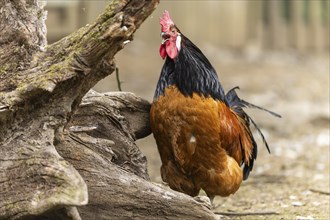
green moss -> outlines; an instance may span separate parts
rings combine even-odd
[[[0,66],[0,75],[4,75],[5,74],[9,71],[12,71],[16,69],[17,67],[17,63],[15,62],[9,62],[2,66]]]
[[[7,64],[3,66],[0,66],[0,75],[2,75],[6,73],[8,68],[7,65]]]
[[[19,80],[15,78],[11,79],[12,84],[15,85],[15,90],[21,95],[17,96],[5,97],[5,99],[12,99],[4,101],[7,103],[15,103],[20,96],[28,96],[30,97],[49,87],[53,81],[54,83],[68,77],[74,76],[76,73],[70,68],[75,60],[75,53],[79,55],[88,52],[89,48],[97,45],[100,49],[99,53],[103,53],[107,52],[104,50],[109,42],[101,38],[108,30],[113,20],[114,12],[118,11],[124,4],[115,0],[107,7],[105,11],[94,24],[84,27],[55,43],[46,47],[46,53],[42,54],[41,57],[37,57],[35,63],[47,63],[51,65],[48,69],[44,69],[33,79],[29,78]],[[16,63],[11,63],[0,67],[0,75],[5,74],[10,70],[16,69],[17,65]],[[99,22],[101,18],[104,22]],[[6,96],[6,93],[0,95]],[[94,60],[89,61],[94,63]],[[41,17],[41,14],[37,15]]]
[[[104,13],[100,15],[100,19],[105,20],[112,16],[113,16],[114,12],[116,8],[117,5],[118,7],[118,3],[117,1],[113,1],[106,7],[108,8],[106,8]]]

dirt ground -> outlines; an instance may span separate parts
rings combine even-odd
[[[282,115],[282,120],[258,110],[248,110],[264,133],[271,149],[270,155],[256,132],[255,136],[259,144],[259,154],[254,168],[248,180],[244,182],[236,194],[226,198],[216,197],[214,202],[217,207],[214,211],[221,214],[221,219],[330,219],[329,196],[330,191],[329,178],[330,168],[329,159],[329,54],[314,57],[310,56],[300,56],[293,53],[269,53],[250,58],[245,55],[208,50],[207,55],[218,71],[219,77],[226,91],[235,86],[240,86],[239,96],[252,103],[265,107]],[[150,55],[140,54],[139,57],[146,62],[137,61],[139,43],[133,48],[129,48],[117,58],[123,90],[132,91],[150,101],[151,101],[161,67],[163,62],[156,52]],[[152,135],[142,140],[138,140],[138,144],[148,159],[150,178],[156,182],[162,182],[159,171],[160,159]],[[96,89],[100,91],[117,90],[114,74],[97,85]]]

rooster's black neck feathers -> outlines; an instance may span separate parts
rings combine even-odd
[[[191,96],[196,93],[205,97],[211,97],[217,100],[225,101],[225,96],[224,91],[219,81],[216,71],[198,47],[193,44],[189,39],[182,35],[182,45],[177,57],[173,60],[167,57],[162,69],[159,81],[158,82],[154,99],[156,99],[161,95],[163,95],[165,88],[171,85],[176,85],[180,92],[186,96]]]

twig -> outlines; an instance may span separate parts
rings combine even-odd
[[[330,192],[322,191],[323,190],[312,189],[308,189],[312,192],[326,195],[330,195]]]
[[[116,76],[117,84],[119,92],[120,91],[122,91],[121,87],[121,83],[122,83],[119,78],[119,69],[117,67],[115,68]]]
[[[245,216],[262,215],[279,215],[279,213],[278,212],[270,211],[266,212],[268,211],[264,212],[214,212],[214,214],[229,216]]]

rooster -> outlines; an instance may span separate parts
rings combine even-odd
[[[181,32],[171,19],[169,14],[166,10],[160,19],[162,43],[159,50],[161,57],[165,60],[156,89],[150,112],[151,127],[155,138],[162,163],[161,170],[161,177],[172,189],[196,197],[202,188],[211,200],[217,195],[226,197],[236,192],[243,181],[247,179],[257,156],[257,144],[250,129],[250,123],[252,123],[261,136],[269,152],[269,147],[261,131],[249,115],[244,112],[243,107],[255,107],[266,111],[276,116],[281,117],[277,114],[244,101],[237,96],[236,87],[225,93],[214,68],[198,47],[185,36]]]

